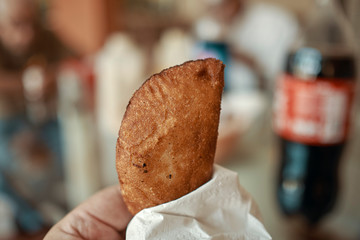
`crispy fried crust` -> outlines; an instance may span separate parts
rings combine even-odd
[[[116,166],[122,191],[123,197],[131,213],[135,214],[143,209],[161,204],[178,198],[194,190],[209,180],[212,175],[214,157],[217,139],[221,97],[224,85],[224,66],[221,61],[214,59],[206,59],[204,60],[190,61],[178,66],[172,67],[152,76],[135,93],[130,101],[120,128],[116,149]]]

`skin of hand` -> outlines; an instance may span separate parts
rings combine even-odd
[[[131,213],[128,211],[121,195],[119,184],[107,188],[99,192],[81,204],[73,210],[60,221],[52,227],[43,240],[91,240],[95,239],[102,240],[116,240],[124,238],[123,234],[128,224],[132,217]]]

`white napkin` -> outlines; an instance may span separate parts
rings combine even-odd
[[[126,240],[160,240],[177,239],[181,240],[204,239],[220,240],[225,239],[261,240],[271,238],[260,221],[256,203],[252,199],[240,184],[237,173],[216,165],[215,164],[213,178],[208,182],[194,191],[176,200],[150,208],[145,209],[136,214],[127,227]]]

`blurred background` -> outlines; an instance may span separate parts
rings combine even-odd
[[[165,68],[194,59],[209,57],[218,57],[226,64],[225,85],[215,162],[239,173],[240,182],[255,198],[262,212],[264,225],[274,239],[360,239],[360,195],[357,185],[360,181],[359,143],[360,117],[357,110],[358,101],[355,97],[349,134],[336,143],[341,149],[333,164],[327,158],[332,152],[318,155],[312,161],[319,159],[322,174],[327,176],[320,190],[339,175],[339,181],[329,185],[335,191],[330,200],[335,202],[333,208],[324,210],[319,221],[309,221],[309,214],[301,208],[288,212],[279,191],[282,187],[294,193],[313,182],[282,181],[284,168],[293,173],[315,171],[291,160],[291,167],[286,168],[286,144],[272,130],[274,97],[277,79],[285,73],[300,76],[298,71],[286,66],[295,62],[288,57],[299,49],[298,44],[307,45],[302,34],[309,24],[318,28],[308,34],[324,39],[319,49],[310,46],[320,54],[333,50],[325,31],[328,23],[312,19],[310,13],[316,10],[316,15],[329,15],[332,20],[329,29],[331,36],[346,36],[346,41],[339,40],[335,45],[347,46],[344,54],[351,57],[351,76],[338,76],[335,64],[329,71],[335,74],[327,78],[356,79],[357,60],[360,41],[360,3],[356,0],[309,0],[297,1],[275,0],[31,0],[0,0],[0,239],[42,239],[47,230],[70,210],[101,188],[118,182],[115,167],[115,148],[118,130],[127,104],[134,91],[149,77]],[[314,69],[314,52],[307,51],[306,59],[300,58],[301,69]],[[311,152],[307,150],[292,150],[296,159]],[[346,110],[334,115],[347,115]],[[313,74],[311,79],[324,76]],[[326,52],[320,49],[326,45]]]

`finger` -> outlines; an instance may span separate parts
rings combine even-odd
[[[46,236],[44,240],[69,239],[73,240],[84,239],[121,239],[119,232],[125,229],[132,216],[128,211],[124,203],[121,195],[119,185],[110,187],[98,193],[72,211],[68,215],[52,228]]]
[[[122,197],[119,185],[114,185],[116,186],[109,187],[102,191],[96,194],[83,204],[79,206],[80,210],[88,211],[88,213],[92,215],[97,217],[98,219],[119,231],[124,230],[132,217],[125,204]]]

